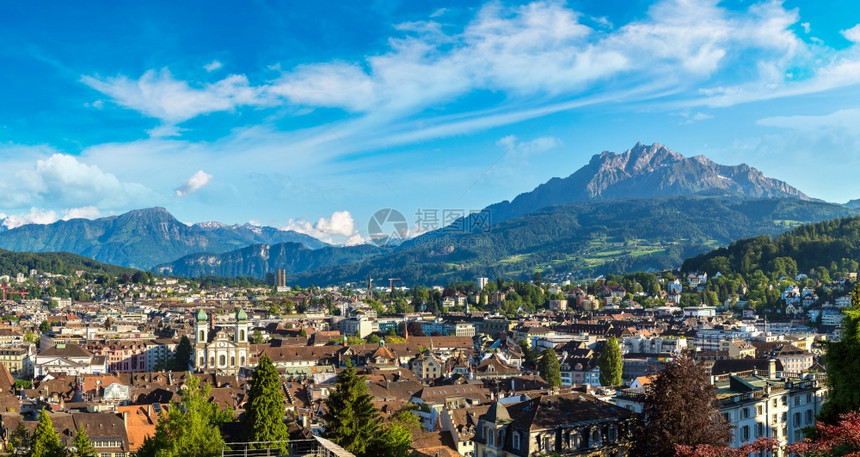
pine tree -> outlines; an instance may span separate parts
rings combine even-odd
[[[828,424],[836,424],[839,420],[840,415],[860,409],[860,379],[857,375],[860,371],[860,284],[851,292],[851,307],[845,310],[846,315],[843,320],[843,331],[839,341],[829,343],[823,361],[827,370],[827,380],[830,390],[827,398],[819,414],[818,419]]]
[[[191,358],[193,350],[188,336],[184,335],[177,346],[175,357],[172,364],[172,371],[184,371],[189,370],[189,366],[191,362]]]
[[[36,428],[32,438],[30,450],[26,457],[62,457],[64,454],[64,448],[60,445],[59,436],[53,426],[52,421],[45,409],[41,409],[39,423]]]
[[[80,428],[75,436],[74,445],[75,450],[72,454],[73,457],[96,457],[97,455],[92,445],[85,428]]]
[[[618,342],[616,338],[612,337],[607,340],[599,359],[598,363],[600,371],[599,379],[602,386],[620,386],[622,382],[623,360]]]
[[[560,369],[560,365],[558,357],[556,353],[552,348],[548,348],[544,352],[539,361],[539,373],[541,377],[553,387],[557,387],[561,385]]]
[[[646,396],[643,407],[642,422],[632,455],[647,457],[659,457],[675,455],[676,445],[689,446],[706,445],[720,447],[727,446],[732,435],[731,425],[720,416],[715,388],[710,382],[707,372],[691,359],[682,356],[666,366],[652,384]]]
[[[245,409],[245,428],[247,435],[247,440],[253,442],[265,442],[278,441],[284,443],[278,447],[287,452],[288,429],[284,421],[284,396],[279,375],[271,360],[267,355],[263,355],[253,375]]]
[[[327,411],[324,416],[326,423],[326,437],[347,450],[359,456],[365,455],[369,446],[376,437],[380,427],[379,422],[378,412],[372,402],[372,397],[366,393],[366,385],[363,379],[356,374],[356,370],[349,363],[347,368],[337,375],[336,390],[331,393],[326,403]]]

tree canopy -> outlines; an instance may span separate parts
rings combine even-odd
[[[171,404],[166,413],[163,413],[156,427],[155,435],[147,438],[137,453],[137,457],[213,457],[220,456],[225,443],[218,427],[231,418],[232,412],[220,410],[217,404],[209,401],[211,387],[208,383],[201,386],[197,378],[189,374],[179,402]]]
[[[665,367],[656,378],[647,394],[644,402],[640,428],[634,447],[634,455],[645,457],[660,457],[674,455],[677,445],[688,446],[706,445],[720,447],[727,445],[732,435],[730,424],[720,416],[715,389],[709,380],[707,372],[690,358],[680,357]]]
[[[828,348],[823,360],[827,370],[827,379],[830,389],[829,394],[819,414],[819,420],[829,424],[835,424],[841,414],[860,409],[860,379],[857,375],[860,371],[860,284],[858,284],[851,294],[851,307],[845,310],[842,335],[840,341],[828,343]]]
[[[619,344],[616,338],[612,337],[607,340],[598,360],[600,372],[599,379],[602,386],[618,386],[622,385],[623,360]]]
[[[54,428],[52,421],[47,411],[43,408],[39,414],[39,423],[35,430],[31,441],[30,450],[27,454],[27,457],[62,457],[65,453],[65,449],[61,446],[58,434]]]
[[[377,410],[372,402],[372,398],[366,391],[366,385],[363,379],[358,376],[354,367],[349,365],[337,377],[335,389],[330,395],[326,403],[327,411],[324,416],[326,423],[326,437],[350,452],[362,457],[368,450],[368,446],[376,438],[380,428],[380,421]]]
[[[560,369],[560,365],[558,357],[556,353],[552,348],[548,348],[544,352],[539,361],[539,372],[541,377],[553,387],[557,387],[561,385]]]
[[[279,375],[271,360],[267,355],[263,355],[253,375],[245,409],[245,428],[248,442],[282,442],[279,448],[286,452],[289,435],[287,426],[284,422],[285,409],[284,404],[284,395]]]

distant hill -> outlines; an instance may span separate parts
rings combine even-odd
[[[136,273],[135,269],[106,264],[83,256],[62,252],[45,252],[39,253],[13,252],[0,249],[0,273],[13,276],[18,273],[28,273],[32,268],[41,273],[46,272],[58,274],[71,275],[78,271],[82,271],[90,273],[103,273],[113,276]]]
[[[314,249],[327,245],[309,236],[291,231],[283,231],[269,227],[242,225],[229,226],[215,223],[198,224],[189,226],[178,221],[165,208],[151,208],[132,211],[119,215],[92,220],[84,219],[74,219],[45,225],[29,224],[0,233],[0,248],[13,251],[36,252],[68,252],[81,255],[112,264],[147,269],[155,265],[171,261],[192,253],[205,252],[224,252],[258,243],[271,244],[282,242],[297,242]]]
[[[844,204],[844,206],[845,206],[852,209],[860,209],[860,199],[853,199]]]
[[[686,157],[659,144],[645,145],[637,143],[633,148],[622,153],[604,152],[593,156],[589,163],[566,178],[554,178],[531,191],[519,195],[511,201],[504,201],[487,207],[491,212],[493,221],[498,222],[514,217],[521,216],[550,206],[581,201],[682,196],[714,196],[762,199],[767,198],[793,198],[803,200],[811,200],[808,196],[782,181],[767,177],[756,169],[744,164],[734,166],[720,165],[702,156]]]
[[[830,270],[841,270],[845,272],[857,271],[860,260],[860,217],[851,217],[832,220],[801,226],[789,232],[774,237],[764,236],[739,240],[725,247],[686,260],[681,267],[685,271],[702,270],[714,275],[718,270],[723,274],[738,273],[746,277],[760,270],[766,275],[774,277],[786,276],[793,277],[800,273],[808,274],[813,269],[824,268]]]
[[[355,262],[384,252],[383,250],[369,245],[342,247],[325,247],[312,250],[299,243],[279,243],[271,246],[260,244],[221,254],[192,254],[172,262],[156,266],[152,271],[168,275],[191,277],[215,276],[234,277],[242,276],[260,278],[278,269],[285,269],[288,274],[300,273],[319,268]]]
[[[436,232],[413,241],[407,246],[354,263],[327,267],[293,275],[287,280],[297,284],[334,284],[352,281],[364,281],[370,276],[377,278],[399,277],[407,284],[435,284],[458,280],[471,280],[478,276],[527,278],[536,270],[545,272],[571,272],[582,275],[678,267],[685,259],[739,239],[760,234],[776,235],[800,224],[858,214],[840,205],[792,198],[753,200],[755,199],[675,197],[611,201],[590,201],[546,208],[523,217],[513,218],[494,225],[489,232],[461,234]]]

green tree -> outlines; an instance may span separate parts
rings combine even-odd
[[[666,366],[657,377],[645,397],[640,429],[631,455],[646,457],[659,457],[675,455],[677,445],[694,447],[703,445],[721,447],[727,446],[732,435],[731,425],[720,416],[715,388],[710,382],[708,373],[689,358],[681,357]]]
[[[19,422],[15,430],[11,432],[8,440],[7,453],[18,456],[26,454],[30,448],[32,440],[29,432],[23,422]]]
[[[289,436],[288,428],[284,422],[285,409],[284,404],[284,395],[280,377],[272,361],[267,355],[263,355],[253,375],[245,409],[245,429],[248,441],[272,441],[283,442],[278,446],[283,452],[288,452],[287,443]]]
[[[560,369],[560,365],[558,357],[556,353],[552,348],[547,348],[541,356],[538,366],[540,375],[545,381],[549,383],[551,387],[556,387],[561,385]]]
[[[249,340],[250,344],[260,344],[264,342],[264,339],[262,334],[260,330],[259,329],[255,329],[251,334]]]
[[[856,375],[860,370],[860,283],[851,292],[851,307],[845,310],[842,335],[840,340],[828,344],[826,353],[823,360],[827,370],[827,381],[830,388],[830,392],[819,414],[819,420],[829,424],[836,424],[841,414],[860,409],[860,378]]]
[[[539,356],[538,352],[532,349],[528,341],[524,339],[519,341],[519,345],[523,353],[524,357],[526,361],[533,364],[537,364]]]
[[[74,457],[96,457],[97,455],[87,434],[86,429],[82,427],[77,431],[74,442],[74,451],[70,454]]]
[[[189,338],[184,335],[177,346],[176,353],[173,361],[172,368],[173,371],[188,371],[193,351]]]
[[[170,405],[166,414],[162,414],[153,436],[147,438],[137,453],[137,457],[215,457],[220,455],[225,445],[218,426],[231,419],[232,412],[220,410],[217,404],[209,401],[212,386],[208,384],[201,386],[198,379],[189,373],[187,377],[186,387],[181,394],[181,401]]]
[[[397,413],[387,425],[383,427],[377,438],[375,438],[369,447],[367,454],[377,457],[408,457],[412,451],[412,430],[420,428],[420,420],[411,410],[405,410]]]
[[[40,411],[39,423],[34,432],[31,442],[30,450],[26,457],[60,457],[64,456],[65,452],[59,441],[59,436],[53,426],[52,421],[44,408]]]
[[[363,379],[358,376],[354,368],[349,364],[337,377],[335,391],[331,393],[327,401],[327,411],[324,417],[326,424],[326,437],[350,452],[360,456],[367,455],[368,447],[377,436],[380,428],[378,412],[372,402],[372,397],[366,393],[366,385]]]
[[[623,359],[621,354],[620,347],[616,338],[610,337],[606,342],[598,360],[598,364],[600,371],[599,379],[602,386],[620,386],[622,382]]]

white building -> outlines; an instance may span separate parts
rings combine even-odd
[[[194,363],[197,371],[215,372],[221,374],[235,374],[243,367],[247,365],[250,348],[248,340],[248,317],[242,308],[235,313],[235,321],[230,325],[220,328],[214,327],[214,322],[209,325],[207,314],[201,309],[196,315],[195,335],[196,339]]]

